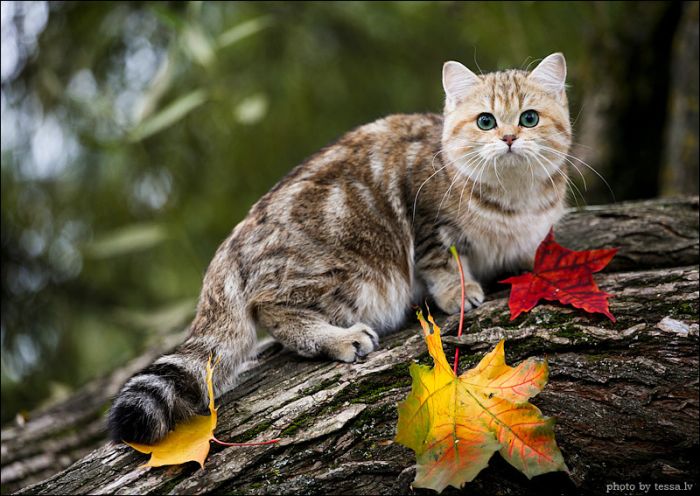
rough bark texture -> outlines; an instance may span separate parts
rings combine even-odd
[[[598,275],[599,287],[615,295],[610,304],[617,323],[563,306],[543,305],[510,323],[505,290],[492,294],[484,305],[466,316],[463,337],[445,336],[448,357],[457,341],[461,347],[460,371],[473,366],[500,338],[506,338],[507,362],[513,364],[529,356],[548,356],[551,377],[544,391],[532,400],[546,415],[557,417],[556,436],[571,473],[552,473],[528,480],[495,454],[489,466],[469,486],[470,494],[598,494],[627,482],[639,490],[639,482],[692,484],[698,481],[698,198],[627,203],[572,211],[556,229],[558,242],[575,249],[620,246],[620,251],[606,272]],[[2,430],[2,493],[20,490],[24,494],[193,493],[297,494],[302,493],[404,494],[412,491],[414,453],[392,442],[397,418],[396,405],[410,390],[409,365],[415,361],[431,363],[417,325],[409,323],[408,328],[384,338],[381,349],[354,365],[302,359],[272,344],[261,350],[258,366],[246,372],[240,385],[220,400],[217,438],[234,441],[282,439],[279,444],[250,448],[213,446],[204,471],[194,464],[158,469],[139,468],[147,458],[124,446],[105,442],[103,416],[111,396],[130,374],[147,364],[160,350],[153,350],[110,376],[92,383],[61,404],[34,413],[26,424]],[[436,316],[447,334],[455,334],[457,317]]]

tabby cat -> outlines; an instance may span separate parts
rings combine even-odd
[[[242,364],[250,358],[256,343],[256,327],[262,327],[284,345],[305,357],[321,356],[350,363],[376,349],[380,335],[400,327],[412,305],[429,296],[446,313],[459,311],[461,294],[458,272],[448,246],[456,244],[466,276],[466,308],[478,307],[485,297],[480,284],[499,273],[530,266],[538,244],[564,211],[566,191],[566,157],[572,136],[565,88],[566,66],[564,56],[557,52],[543,59],[533,71],[513,70],[477,75],[454,60],[444,64],[442,78],[446,99],[443,115],[424,114],[394,115],[354,129],[295,168],[254,205],[248,215],[219,247],[206,273],[196,313],[187,340],[177,348],[128,380],[115,400],[108,419],[114,439],[152,444],[162,438],[177,422],[206,409],[205,365],[211,353],[220,359],[214,385],[217,397],[233,385]]]

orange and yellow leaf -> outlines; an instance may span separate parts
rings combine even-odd
[[[411,394],[400,405],[396,441],[415,451],[417,460],[417,471],[413,486],[441,491],[449,485],[459,488],[466,482],[471,481],[484,468],[495,451],[499,451],[506,460],[529,478],[549,471],[568,470],[554,439],[553,420],[543,416],[539,409],[527,401],[544,388],[548,375],[547,363],[529,359],[514,368],[505,364],[503,340],[474,368],[457,377],[446,360],[440,335],[440,329],[429,314],[433,332],[419,311],[418,317],[423,329],[429,352],[435,362],[433,367],[414,364],[409,368],[413,381]]]

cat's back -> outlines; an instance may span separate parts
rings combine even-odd
[[[382,186],[386,176],[405,170],[409,172],[420,152],[439,149],[442,129],[442,117],[437,114],[397,114],[388,116],[355,128],[311,156],[282,179],[261,201],[264,205],[267,197],[294,189],[297,184],[308,181],[318,185],[335,186],[344,184],[348,181],[361,181],[367,187]]]
[[[301,225],[312,230],[323,225],[329,227],[346,217],[350,220],[357,215],[363,215],[368,210],[386,216],[402,216],[406,214],[404,205],[414,189],[412,182],[413,169],[416,164],[423,163],[439,150],[442,128],[442,117],[437,114],[397,114],[385,117],[351,130],[332,143],[324,147],[292,170],[253,206],[247,219],[257,224],[262,220],[273,219],[286,225]]]

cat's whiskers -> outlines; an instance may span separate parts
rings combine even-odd
[[[494,156],[494,162],[493,169],[498,182],[502,189],[505,195],[509,194],[508,193],[507,189],[504,184],[501,180],[499,175],[498,173],[498,169],[495,158]]]
[[[473,148],[472,146],[468,145],[464,146],[455,146],[443,147],[435,153],[432,157],[431,164],[431,168],[435,171],[437,172],[434,164],[437,157],[439,155],[448,151],[453,151],[465,149],[469,149]]]
[[[587,182],[585,177],[577,166],[572,161],[565,157],[563,158],[574,168],[581,178],[583,185],[585,191],[587,191]],[[544,144],[544,140],[538,139],[533,140],[537,145],[538,147],[542,148],[546,151],[552,152],[557,150]]]
[[[434,223],[437,222],[443,204],[446,198],[448,199],[451,190],[455,183],[458,181],[462,174],[460,174],[460,170],[458,167],[458,172],[455,176],[447,190],[443,195],[437,211]],[[448,163],[448,165],[452,165],[459,161],[461,162],[467,159],[465,164],[467,168],[470,168],[472,163],[474,159],[470,158],[474,155],[478,155],[479,151],[475,150],[456,158]]]
[[[414,200],[413,207],[413,211],[412,226],[415,222],[416,212],[417,203],[419,195],[422,189],[433,177],[446,168],[451,164],[447,163],[431,174],[428,178],[422,182],[417,191]]]
[[[458,172],[441,200],[435,220],[437,222],[443,204],[446,198],[449,199],[449,195],[452,188],[457,181],[461,176],[465,176],[464,185],[461,191],[457,214],[458,216],[461,209],[462,198],[465,189],[469,182],[479,182],[474,180],[473,175],[471,171],[475,171],[480,177],[487,164],[487,158],[480,154],[480,150],[473,150],[475,151],[463,155],[452,161],[451,164],[467,159],[462,165],[470,171],[465,174],[461,168],[458,168]]]
[[[531,178],[531,180],[530,189],[534,189],[535,181],[534,171],[532,165],[533,164],[529,161],[527,161],[528,168],[530,172]]]
[[[464,192],[466,187],[469,183],[475,184],[474,180],[468,177],[466,177],[460,194],[460,198],[458,206],[457,216],[459,217],[459,214],[461,210],[461,206]],[[486,158],[482,157],[477,158],[478,161],[475,166],[478,169],[485,167]],[[471,206],[471,193],[469,203],[467,209],[468,212]],[[472,166],[472,163],[469,163],[470,167]],[[472,194],[473,192],[473,185],[472,187]]]
[[[581,204],[579,202],[579,197],[584,206],[587,205],[587,201],[581,191],[575,183],[571,179],[566,176],[566,174],[558,170],[557,172],[565,177],[566,182],[569,187],[569,191],[571,191],[573,197],[577,208],[581,208]]]
[[[478,176],[477,181],[479,184],[479,198],[483,198],[482,184],[481,179],[483,173],[489,165],[489,161],[488,158],[484,166]],[[495,165],[495,158],[492,157],[491,160]]]
[[[483,154],[481,150],[474,150],[474,151],[457,158],[450,163],[454,165],[457,161],[461,161],[465,159],[468,159],[466,163],[462,164],[465,167],[457,167],[457,173],[465,176],[471,180],[473,179],[472,160],[475,154],[478,157],[483,157]]]
[[[560,203],[562,202],[562,198],[550,173],[547,168],[537,157],[532,150],[527,150],[530,157],[534,159],[534,160],[542,169],[545,173],[551,184],[553,189],[555,192]]]
[[[489,165],[489,157],[485,157],[480,163],[480,167],[478,173],[477,179],[473,183],[472,187],[470,191],[470,195],[467,209],[470,209],[473,201],[474,189],[478,183],[479,185],[479,193],[482,197],[482,184],[481,180],[484,172],[485,172]]]
[[[542,144],[539,144],[539,146],[546,150],[558,155],[568,161],[572,165],[576,167],[571,160],[571,159],[575,160],[589,169],[601,179],[604,183],[608,189],[612,196],[614,202],[616,201],[614,193],[611,187],[605,178],[586,162],[573,155],[566,153],[560,151]]]
[[[439,173],[448,167],[453,164],[458,160],[462,160],[467,157],[474,153],[478,153],[475,150],[462,156],[450,161],[446,161],[443,166],[436,170],[433,164],[431,163],[432,168],[435,172],[422,182],[417,191],[414,200],[413,205],[412,226],[415,222],[416,212],[418,198],[423,187],[434,177]],[[445,151],[442,149],[432,157],[434,163],[435,158],[440,152]]]
[[[448,151],[452,151],[470,148],[474,148],[473,147],[466,145],[468,146],[455,146],[443,147],[435,153],[432,157],[431,164],[431,168],[435,171],[436,171],[434,163],[438,155],[439,155]]]
[[[464,178],[464,185],[461,190],[460,194],[460,198],[458,204],[457,217],[459,217],[464,191],[466,187],[470,182],[474,183],[474,179],[470,175],[466,174],[461,174]],[[472,169],[478,169],[485,160],[483,156],[478,156],[471,159],[464,164],[467,168]],[[457,176],[459,179],[460,175]]]
[[[579,204],[576,194],[577,192],[585,206],[586,202],[587,203],[582,193],[576,184],[568,177],[566,173],[561,170],[561,168],[556,168],[555,171],[562,176],[570,187],[576,204],[578,208]],[[556,165],[552,161],[542,154],[535,151],[530,152],[538,159],[542,159],[546,161],[552,166]]]
[[[436,152],[433,156],[431,162],[431,167],[433,170],[433,171],[437,172],[434,164],[436,159],[438,155],[447,151],[446,148],[442,148]]]
[[[477,183],[479,184],[480,197],[482,196],[481,187],[482,185],[481,180],[483,173],[489,165],[489,157],[483,157],[483,160],[479,163],[479,167],[480,167],[476,181],[473,182],[472,188],[470,192],[470,196],[467,208],[471,210],[472,203],[473,199],[474,189]],[[471,224],[475,223],[476,217],[470,219]]]
[[[585,101],[579,109],[577,114],[575,118],[574,119],[570,119],[570,128],[574,128],[580,117],[581,116],[586,105]]]
[[[458,180],[461,176],[459,174],[455,174],[454,178],[451,182],[447,190],[446,191],[443,195],[440,203],[437,210],[433,225],[436,224],[439,217],[442,206],[446,198],[448,198],[451,190],[453,186]]]
[[[587,181],[585,177],[577,165],[566,157],[564,157],[565,161],[575,169],[578,174],[581,178],[583,185],[585,191],[588,191],[587,185]]]
[[[556,164],[550,159],[544,155],[538,152],[532,151],[538,158],[538,160],[544,160],[555,168],[555,172],[559,174],[563,177],[573,196],[576,203],[577,207],[580,205],[578,199],[576,195],[578,192],[578,196],[585,205],[587,203],[584,196],[581,191],[575,183],[568,177],[566,173],[562,171],[560,167],[556,167]]]
[[[481,163],[477,178],[473,183],[470,192],[469,200],[467,206],[468,211],[471,210],[474,197],[475,188],[478,183],[479,189],[478,199],[483,199],[484,195],[482,187],[484,183],[482,179],[484,173],[489,167],[494,166],[495,168],[496,157],[485,157]],[[476,225],[482,221],[483,217],[479,215],[473,215],[468,218],[467,225]]]
[[[461,207],[463,194],[466,187],[471,181],[472,185],[470,192],[469,200],[467,206],[467,212],[471,211],[471,206],[474,189],[488,163],[488,158],[482,155],[471,160],[468,164],[469,167],[476,170],[477,177],[475,180],[470,174],[465,177],[464,185],[460,194],[460,199],[458,205],[457,217],[459,218]],[[465,219],[460,218],[461,221],[467,220],[466,224],[470,225],[474,224],[474,218],[470,217],[466,217]]]

